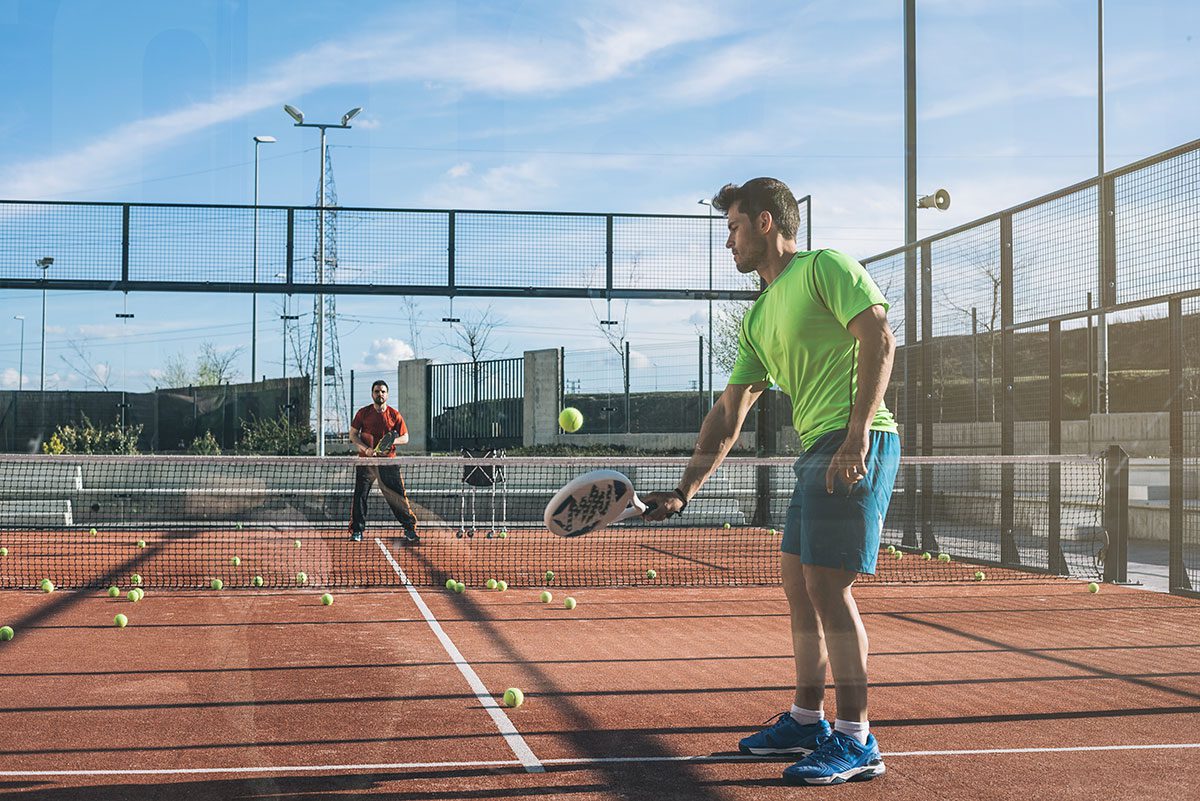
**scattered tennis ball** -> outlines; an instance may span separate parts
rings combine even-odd
[[[454,591],[459,594],[464,593],[465,591],[465,584],[462,582],[456,582],[454,587]]]
[[[506,581],[502,580],[497,582],[497,590],[502,592],[508,590],[508,585]]]
[[[449,578],[445,583],[446,589],[453,591],[457,582],[454,578]]]
[[[326,593],[321,596],[321,601],[323,605],[328,606],[332,605],[334,601],[333,595],[329,593]]]
[[[927,561],[932,559],[932,557],[931,553],[927,552],[923,552],[921,558],[922,560],[926,560]]]
[[[115,598],[119,597],[121,593],[119,587],[115,585],[109,587],[107,593],[108,597]]]
[[[146,546],[146,541],[144,540],[138,540],[136,543],[136,547],[141,548],[145,548]]]
[[[14,630],[9,626],[5,625],[5,626],[0,627],[0,641],[9,641],[13,639],[14,635]]]
[[[130,580],[131,580],[131,584],[136,585],[142,585],[142,577],[138,574],[132,574]]]
[[[490,590],[496,590],[498,583],[495,579],[488,579],[485,583],[485,587]]]
[[[53,592],[55,589],[55,585],[51,580],[47,578],[42,580],[39,585],[42,591],[49,593]]]
[[[553,597],[551,592],[547,591],[542,591],[539,596],[540,602],[544,603],[549,603]]]
[[[949,563],[951,560],[950,554],[942,552],[944,553],[939,553],[938,558],[938,562]]]
[[[555,575],[552,570],[547,570],[545,573],[545,580],[547,583],[552,581]]]
[[[211,589],[216,590],[221,590],[223,587],[223,582],[220,578],[215,578],[211,580],[210,585]]]
[[[519,688],[509,688],[504,692],[503,699],[504,704],[510,708],[518,707],[524,703],[524,694]]]
[[[723,528],[726,529],[730,529],[731,527],[730,523],[728,522],[724,522],[723,524]]]
[[[775,535],[778,533],[776,529],[772,528],[768,530],[770,535]]]
[[[1096,582],[1090,582],[1087,586],[1088,592],[1093,593],[1098,593],[1100,589],[1100,585]]]
[[[976,571],[973,578],[977,581],[984,581],[986,577],[984,572],[980,571]]]
[[[579,410],[573,407],[567,407],[561,411],[558,419],[560,427],[567,432],[574,432],[580,429],[583,423],[583,415]]]
[[[502,539],[506,539],[508,537],[508,533],[507,530],[501,530],[497,536]]]
[[[886,551],[890,554],[894,554],[896,551],[896,549],[894,545],[889,545],[886,547]]]
[[[243,528],[243,524],[241,522],[237,522],[236,524],[236,528],[237,530],[241,530]]]
[[[89,534],[93,536],[97,534],[97,529],[93,527],[89,529]]]
[[[262,587],[264,582],[262,576],[255,576],[252,581],[253,586],[258,587]]]
[[[893,557],[897,560],[902,559],[904,555],[903,551],[896,550],[892,552]]]
[[[137,592],[139,601],[145,597],[145,591],[139,587],[132,590]]]
[[[127,599],[131,602],[136,602],[141,599],[136,588],[130,590],[127,594]]]
[[[6,556],[8,555],[8,551],[7,547],[0,547],[0,557]]]
[[[116,627],[121,628],[125,628],[128,623],[128,618],[123,614],[117,614],[114,618],[114,623]]]
[[[576,600],[572,597],[567,597],[564,601],[564,608],[568,610],[574,609],[577,605]]]
[[[298,585],[302,585],[306,584],[308,579],[307,574],[303,571],[301,571],[296,574],[296,581]]]
[[[230,564],[235,567],[240,566],[241,562],[240,557],[234,555],[230,560]]]
[[[646,577],[651,580],[656,579],[657,573],[654,569],[650,569],[646,571]]]
[[[302,543],[301,540],[297,539],[295,540],[294,541],[294,547],[298,549],[302,547]]]

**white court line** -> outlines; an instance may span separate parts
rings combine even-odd
[[[374,770],[472,769],[506,767],[521,768],[525,764],[516,760],[494,760],[489,761],[394,763],[183,768],[165,769],[129,769],[0,771],[0,777],[103,776],[221,774],[300,773],[307,772],[350,772]],[[990,755],[1188,749],[1200,749],[1200,743],[1163,743],[1158,744],[1103,745],[1093,746],[1009,748],[884,752],[885,758]],[[539,762],[539,766],[581,766],[625,763],[708,763],[758,761],[777,764],[779,760],[750,755],[731,754],[727,755],[571,758],[544,759]]]
[[[391,553],[378,537],[375,542],[399,577],[428,624],[466,680],[482,705],[490,715],[508,745],[528,772],[543,772],[543,766],[514,725],[444,630]]]

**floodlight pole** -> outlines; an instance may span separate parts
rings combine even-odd
[[[905,239],[906,311],[909,305],[908,298],[915,297],[915,287],[920,284],[920,277],[916,275],[916,251],[914,245],[917,239],[916,136],[916,21],[915,0],[905,0],[903,29],[904,41],[904,67],[905,179],[903,203],[905,218]],[[911,391],[911,377],[909,373],[909,360],[906,356],[903,363],[904,379],[906,389],[904,407],[905,432],[915,429],[913,417],[917,412],[910,408]],[[906,329],[912,331],[915,320],[906,319]],[[906,338],[906,344],[911,346],[912,340]]]
[[[1104,200],[1105,161],[1104,110],[1104,79],[1103,56],[1104,47],[1103,0],[1097,0],[1097,67],[1098,95],[1097,111],[1098,153],[1097,180],[1099,253],[1105,253],[1103,235],[1109,222],[1105,220],[1107,204]],[[1097,388],[1098,394],[1097,413],[1106,414],[1109,410],[1108,340],[1105,309],[1109,298],[1115,298],[1115,287],[1110,291],[1105,285],[1108,280],[1105,260],[1102,255],[1097,261],[1099,266],[1100,310],[1097,316]]]
[[[275,137],[269,136],[254,136],[254,193],[252,278],[254,284],[258,283],[257,267],[258,257],[258,216],[259,194],[259,145],[264,144],[270,144],[276,141]],[[257,372],[256,366],[257,336],[257,294],[255,290],[252,294],[252,332],[250,381],[255,383]]]

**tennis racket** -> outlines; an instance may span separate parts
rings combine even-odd
[[[373,454],[376,455],[386,454],[390,449],[397,438],[397,433],[393,430],[385,433],[385,434],[374,447]]]
[[[628,518],[641,515],[655,506],[646,504],[639,499],[629,478],[618,471],[603,469],[586,473],[571,480],[554,495],[544,511],[544,523],[551,532],[561,537],[576,537]]]

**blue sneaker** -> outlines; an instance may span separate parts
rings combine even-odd
[[[357,542],[361,542],[363,538],[363,532],[356,531],[351,532],[349,537],[351,541]]]
[[[829,737],[832,731],[828,721],[822,720],[812,725],[803,725],[795,721],[788,712],[783,712],[774,723],[761,731],[740,740],[739,749],[741,753],[760,755],[785,754],[809,754],[825,739]]]
[[[835,731],[807,756],[783,771],[784,783],[793,784],[826,785],[842,783],[848,781],[865,781],[884,774],[886,770],[875,737],[869,733],[865,746],[852,737]]]

